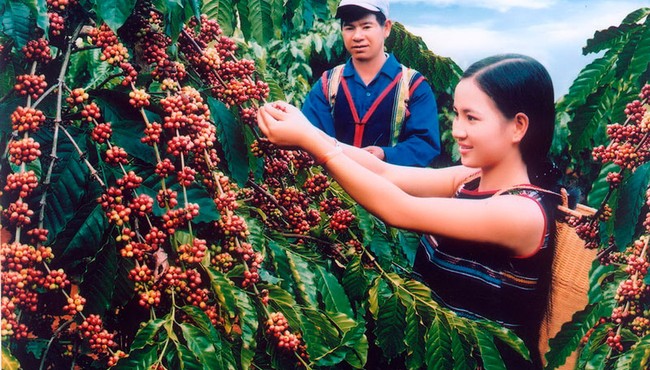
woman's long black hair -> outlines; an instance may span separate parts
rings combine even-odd
[[[529,119],[529,127],[520,144],[521,153],[528,170],[528,174],[532,184],[551,190],[556,191],[560,173],[550,160],[548,156],[553,139],[555,120],[555,108],[553,84],[549,74],[544,66],[536,60],[528,56],[517,54],[503,54],[485,58],[473,64],[465,70],[462,78],[474,78],[480,88],[496,103],[497,107],[506,118],[513,119],[517,113],[525,113]]]

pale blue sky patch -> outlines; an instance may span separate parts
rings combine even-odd
[[[409,31],[423,38],[429,48],[438,55],[450,57],[463,69],[473,62],[489,55],[512,52],[526,54],[536,58],[546,66],[554,81],[557,98],[567,92],[570,85],[583,67],[594,59],[597,55],[582,56],[582,48],[595,31],[619,25],[625,16],[633,11],[650,5],[647,0],[579,0],[575,1],[563,0],[431,0],[427,1],[407,0],[391,0],[390,18],[404,24]]]

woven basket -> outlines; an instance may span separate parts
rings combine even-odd
[[[585,308],[588,303],[589,279],[589,273],[593,262],[596,258],[597,249],[585,249],[585,242],[579,238],[573,227],[563,221],[567,215],[579,217],[593,215],[597,210],[580,204],[574,209],[568,209],[567,204],[568,197],[566,191],[562,188],[562,195],[563,205],[558,206],[559,212],[556,218],[556,236],[554,260],[552,267],[552,277],[548,308],[541,326],[539,345],[540,352],[543,356],[549,349],[548,340],[556,335],[564,323],[571,321],[573,314]],[[575,350],[560,369],[574,369],[578,354]]]

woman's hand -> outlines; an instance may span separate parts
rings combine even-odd
[[[258,125],[263,134],[273,143],[280,146],[296,146],[307,150],[308,140],[319,136],[319,130],[314,127],[302,113],[299,109],[294,106],[284,102],[272,102],[260,107],[258,111]]]

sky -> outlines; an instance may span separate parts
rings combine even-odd
[[[451,57],[463,70],[473,62],[490,55],[509,52],[525,54],[537,59],[546,67],[553,80],[557,98],[565,94],[573,81],[584,66],[600,55],[596,54],[582,55],[582,49],[597,30],[602,30],[612,26],[618,26],[629,13],[643,7],[650,7],[650,1],[645,0],[473,0],[390,0],[389,18],[402,24],[412,33],[422,38],[432,52],[445,57]]]

